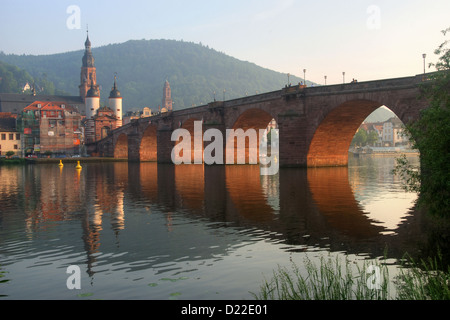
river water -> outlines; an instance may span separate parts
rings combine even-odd
[[[395,267],[395,262],[403,253],[415,250],[421,227],[413,209],[417,195],[403,191],[400,179],[391,173],[395,161],[393,157],[369,157],[351,160],[348,168],[282,169],[276,176],[260,176],[258,166],[236,166],[158,165],[154,163],[82,163],[82,170],[75,170],[75,164],[66,164],[62,169],[55,164],[0,167],[0,271],[8,281],[0,283],[0,300],[17,299],[104,299],[201,300],[254,299],[253,293],[258,293],[264,279],[269,279],[279,266],[302,265],[305,258],[335,255],[358,261],[389,255],[388,263]],[[73,275],[68,270],[69,265],[79,267],[81,288],[69,289],[68,280]]]

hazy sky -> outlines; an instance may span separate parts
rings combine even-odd
[[[241,60],[249,61],[266,68],[303,77],[303,69],[307,69],[306,79],[322,84],[326,75],[328,84],[342,83],[342,72],[346,71],[346,80],[357,79],[361,81],[413,75],[423,72],[423,53],[428,54],[427,63],[435,61],[434,51],[444,40],[441,30],[450,27],[450,0],[348,0],[342,1],[314,0],[176,0],[152,1],[131,0],[125,1],[107,0],[34,0],[0,0],[0,50],[6,53],[25,54],[51,54],[83,49],[87,24],[93,47],[125,42],[132,39],[169,39],[189,41],[203,44]]]

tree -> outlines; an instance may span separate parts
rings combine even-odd
[[[423,87],[423,95],[430,100],[430,107],[424,110],[417,121],[407,124],[406,128],[415,149],[420,150],[420,168],[412,167],[404,157],[398,159],[394,172],[403,176],[407,182],[404,188],[419,192],[418,204],[424,206],[431,214],[450,218],[450,163],[449,159],[450,143],[450,52],[447,47],[448,41],[444,41],[434,53],[441,56],[435,65],[437,72],[430,77],[429,81],[425,81]],[[442,31],[444,35],[450,32],[450,28]]]
[[[378,134],[375,130],[371,130],[368,135],[367,138],[367,143],[368,145],[372,145],[373,146],[378,140]]]
[[[366,130],[361,128],[361,129],[358,130],[353,139],[352,144],[352,145],[359,146],[364,146],[368,143],[367,142],[368,135]]]
[[[10,158],[16,153],[13,151],[7,151],[6,154],[7,157]]]

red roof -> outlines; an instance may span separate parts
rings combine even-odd
[[[52,101],[48,102],[48,101],[44,102],[40,101],[35,101],[24,109],[24,111],[47,110],[59,111],[62,110],[75,111],[74,107],[64,102],[58,102]],[[38,108],[38,106],[39,105],[42,107]],[[64,108],[61,107],[64,106]]]

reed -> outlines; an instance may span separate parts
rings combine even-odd
[[[338,259],[327,258],[321,257],[319,265],[314,264],[310,259],[306,258],[304,263],[307,275],[303,275],[299,267],[293,263],[291,271],[284,267],[278,267],[270,281],[264,281],[259,294],[252,294],[257,300],[387,300],[389,296],[389,276],[387,266],[380,263],[379,261],[371,262],[364,261],[362,266],[353,263],[346,260],[345,263]],[[374,289],[369,285],[373,274],[366,272],[370,265],[378,267],[380,271],[380,285],[379,289]]]
[[[408,256],[404,260],[405,262],[402,268],[400,275],[396,277],[395,283],[396,283],[398,299],[405,300],[450,300],[450,266],[445,267],[442,262],[442,257],[439,253],[436,257],[416,261],[412,258]]]
[[[291,271],[285,267],[280,267],[274,272],[271,280],[264,280],[259,293],[252,295],[258,300],[450,300],[450,266],[444,267],[440,256],[417,262],[409,256],[405,255],[403,262],[396,276],[390,281],[387,265],[378,260],[374,261],[368,260],[363,262],[362,266],[346,260],[343,262],[337,258],[335,259],[320,257],[320,264],[315,264],[306,257],[303,270],[293,263]],[[376,266],[380,272],[378,276],[380,285],[377,289],[371,285],[373,276],[368,270],[369,266]],[[393,284],[394,289],[390,290],[389,282]]]

